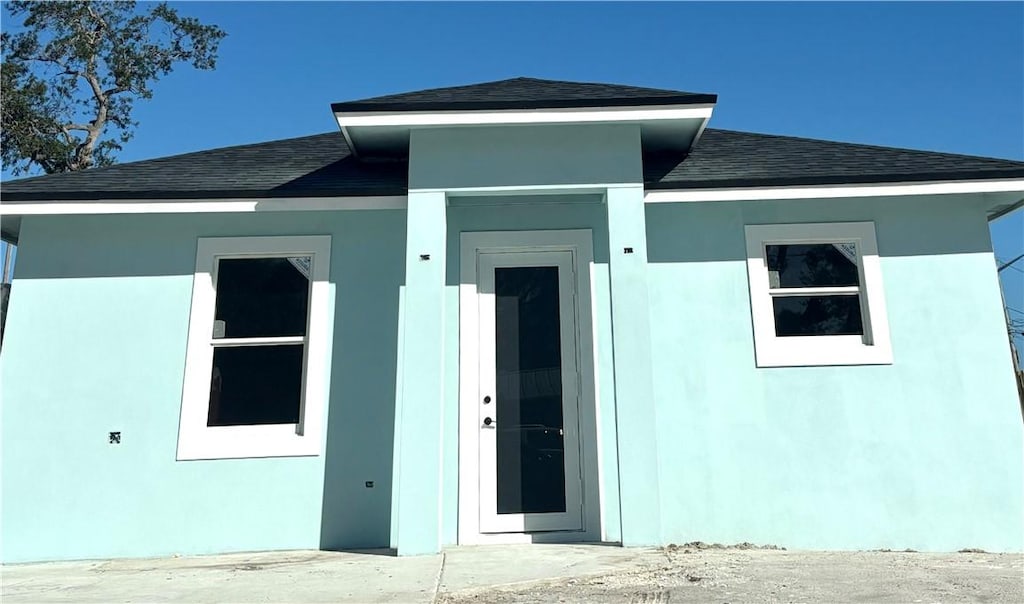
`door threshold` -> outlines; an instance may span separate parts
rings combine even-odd
[[[545,531],[510,533],[483,533],[475,535],[471,535],[469,539],[461,539],[457,545],[509,544],[545,543],[549,544],[568,543],[602,543],[601,537],[585,530],[551,530]]]

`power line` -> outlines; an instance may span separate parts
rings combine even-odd
[[[1009,267],[1018,261],[1024,258],[1024,253],[1021,254],[1009,261],[1002,263],[1002,265],[997,267],[997,272],[1001,272],[1004,269]]]

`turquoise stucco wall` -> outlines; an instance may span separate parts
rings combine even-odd
[[[445,194],[410,192],[407,223],[405,268],[406,280],[402,297],[400,379],[401,386],[394,433],[400,442],[396,455],[393,504],[397,512],[391,516],[396,525],[388,537],[401,555],[436,553],[441,547],[441,527],[442,441],[450,433],[442,420],[444,395],[444,345],[447,325],[445,319],[445,255],[446,249]]]
[[[0,365],[2,384],[2,553],[4,561],[156,555],[270,549],[386,546],[388,542],[399,285],[403,281],[404,211],[299,214],[28,217],[23,220],[20,254]],[[176,462],[175,457],[196,237],[292,234],[332,234],[331,280],[335,301],[330,401],[325,453],[319,457]],[[108,445],[107,432],[122,431],[122,445]]]
[[[414,200],[446,190],[480,187],[520,187],[520,191],[501,198],[449,198],[449,206],[433,207],[432,214],[407,222],[407,267],[418,266],[414,242],[433,241],[439,220],[445,220],[448,241],[446,282],[429,291],[421,287],[417,294],[407,288],[402,346],[406,351],[418,350],[420,359],[431,349],[445,360],[443,387],[438,401],[431,381],[429,397],[418,391],[414,401],[409,400],[410,379],[425,372],[425,365],[406,354],[399,370],[404,387],[396,433],[414,429],[404,425],[408,418],[427,417],[441,406],[443,419],[440,434],[422,441],[425,450],[407,448],[403,440],[395,483],[405,490],[415,488],[415,496],[432,504],[439,501],[442,510],[436,525],[421,514],[423,521],[411,526],[398,514],[391,539],[400,554],[434,551],[440,545],[457,541],[458,517],[458,310],[459,248],[461,234],[466,231],[594,228],[600,232],[600,247],[607,241],[608,221],[599,190],[573,197],[571,188],[603,183],[642,183],[639,126],[633,125],[568,125],[493,127],[433,128],[411,131],[409,175],[410,217]],[[617,479],[614,431],[601,444],[612,449],[602,455],[605,526],[616,525],[606,535],[619,538],[619,505]],[[432,323],[410,320],[415,311],[413,296],[432,301],[437,293],[445,296],[444,339],[437,339]],[[607,282],[607,248],[603,267],[594,271],[604,290],[594,293],[599,307],[597,322],[606,321],[598,336],[611,334]],[[436,441],[441,447],[441,480],[435,492],[421,476],[426,476],[432,485],[435,466],[431,448]],[[614,418],[614,381],[609,381],[607,391],[601,386],[601,404],[612,407],[598,421]],[[561,189],[538,197],[532,189]],[[407,490],[395,494],[397,500],[404,500]],[[614,365],[607,366],[607,376],[612,376]],[[612,360],[607,351],[602,358],[607,363]]]
[[[642,169],[639,126],[627,124],[610,125],[591,124],[585,125],[504,126],[417,129],[411,133],[409,185],[411,189],[463,188],[470,187],[548,186],[642,182]]]
[[[986,221],[980,200],[947,196],[930,198],[872,199],[649,205],[647,211],[655,382],[658,407],[663,542],[754,542],[813,549],[906,548],[949,551],[971,546],[996,551],[1024,549],[1022,421],[1011,371],[1008,344]],[[755,368],[743,228],[747,223],[874,220],[876,227],[895,362],[890,366],[778,368]]]
[[[639,132],[634,126],[556,127],[539,130],[489,128],[421,131],[413,135],[412,183],[414,188],[635,184],[609,222],[609,205],[591,193],[453,198],[447,207],[428,191],[430,207],[408,227],[405,210],[207,215],[26,217],[0,367],[2,407],[2,557],[6,561],[296,548],[380,547],[406,539],[411,554],[458,541],[458,297],[460,236],[464,231],[592,229],[595,257],[593,283],[604,538],[625,543],[706,541],[774,543],[793,548],[1024,549],[1022,429],[982,199],[961,196],[639,205]],[[175,462],[175,455],[196,236],[331,234],[335,316],[326,450],[321,457]],[[876,224],[895,361],[892,366],[755,368],[743,228],[745,224],[867,220]],[[401,307],[425,310],[399,334],[400,290],[422,251],[434,258]],[[615,375],[650,381],[654,408],[621,406],[616,390],[641,402],[648,397]],[[640,316],[629,282],[646,272],[648,316]],[[613,350],[624,336],[640,347],[649,335],[650,357]],[[422,359],[415,371],[439,371],[424,394],[407,359]],[[641,254],[613,259],[625,244],[647,249],[647,265],[637,267]],[[121,430],[123,444],[108,445],[106,435]],[[392,465],[401,442],[407,464]],[[413,491],[392,496],[393,483]]]
[[[657,399],[654,394],[653,373],[653,359],[660,351],[653,345],[649,295],[650,283],[643,191],[641,186],[608,188],[606,203],[608,207],[613,347],[615,355],[617,426],[617,448],[620,470],[621,542],[628,546],[650,546],[660,544],[660,488],[661,474],[659,467]]]

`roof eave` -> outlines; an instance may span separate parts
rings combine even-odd
[[[337,102],[330,105],[334,113],[350,112],[413,112],[436,111],[481,111],[514,110],[557,109],[646,106],[671,105],[700,105],[717,103],[718,96],[714,94],[688,94],[684,95],[630,98],[545,100],[497,101],[439,101],[417,102]]]
[[[658,149],[685,153],[692,145],[695,135],[704,129],[714,110],[714,103],[692,104],[677,104],[639,105],[530,109],[415,111],[335,111],[335,118],[353,153],[363,156],[407,157],[409,134],[413,129],[424,128],[478,126],[531,126],[616,124],[629,123],[638,124],[645,133],[652,129],[660,131],[666,129],[679,131],[667,139],[661,135]],[[649,151],[645,135],[645,151]]]
[[[786,178],[748,178],[709,180],[702,181],[696,180],[663,181],[659,180],[646,181],[645,188],[656,190],[691,190],[747,188],[835,186],[852,185],[873,185],[897,183],[916,183],[962,181],[1016,180],[1024,178],[1024,167],[1017,169],[1005,169],[916,173],[903,173],[821,176]]]
[[[290,199],[356,197],[383,197],[407,194],[407,188],[358,189],[330,189],[293,191],[271,190],[189,190],[185,191],[171,190],[137,191],[77,191],[39,192],[0,192],[0,202],[9,203],[22,203],[68,201],[145,200],[196,200],[251,199]]]
[[[645,185],[645,203],[735,202],[770,200],[812,200],[827,199],[961,194],[1010,195],[1024,194],[1024,175],[1015,178],[1004,174],[1004,178],[972,179],[968,178],[952,179],[915,180],[895,178],[885,181],[863,182],[821,183],[799,185],[719,186],[684,187],[663,188]],[[991,210],[1003,202],[993,199]]]

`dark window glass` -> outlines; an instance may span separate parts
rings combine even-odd
[[[860,299],[858,295],[833,295],[831,296],[797,296],[773,297],[776,336],[854,335],[863,335]]]
[[[214,355],[208,417],[208,426],[217,426],[297,423],[299,418],[303,368],[303,344],[274,346],[221,347],[214,349]]]
[[[214,338],[231,338],[297,336],[305,335],[309,294],[309,280],[303,270],[308,272],[309,257],[299,258],[220,259],[218,267]]]
[[[565,489],[558,267],[517,267],[495,269],[497,390],[495,416],[497,431],[497,510],[499,514],[563,512],[566,508]]]
[[[854,244],[814,244],[766,245],[766,251],[770,288],[824,287],[839,286],[859,286],[859,278]]]

